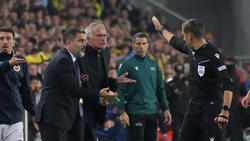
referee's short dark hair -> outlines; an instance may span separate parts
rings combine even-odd
[[[85,34],[85,31],[79,28],[70,28],[66,30],[63,34],[63,41],[65,45],[66,43],[66,41],[69,40],[73,41],[76,35],[76,34],[81,33]]]
[[[15,34],[13,30],[9,27],[1,27],[0,30],[0,32],[7,32],[12,34],[13,36],[13,38],[15,38]]]
[[[202,37],[204,37],[205,29],[205,25],[200,21],[196,19],[192,18],[193,19],[190,19],[186,21],[182,24],[182,29],[184,33],[189,33],[189,32],[193,34],[195,38],[200,39]]]
[[[137,32],[139,33],[134,34],[132,38],[132,42],[134,43],[136,38],[146,38],[148,43],[148,38],[147,34],[146,34],[142,32]]]

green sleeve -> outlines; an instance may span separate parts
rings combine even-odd
[[[121,110],[125,110],[125,103],[126,105],[125,95],[127,94],[127,90],[128,84],[122,84],[124,85],[119,85],[117,90],[118,94],[118,99],[119,97],[120,101],[118,104],[118,109]],[[126,63],[122,63],[122,65],[121,63],[118,69],[118,77],[125,73],[126,72],[128,72],[128,65],[127,67]]]
[[[162,76],[162,73],[158,65],[156,63],[157,78],[157,97],[161,107],[163,111],[167,109],[169,109],[168,102],[166,97],[166,93],[164,88],[164,84]]]

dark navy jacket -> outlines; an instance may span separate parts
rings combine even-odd
[[[11,67],[9,64],[9,61],[12,57],[12,55],[3,53],[0,53],[0,124],[11,124],[23,121],[23,108],[24,108],[33,116],[35,113],[33,100],[31,96],[30,83],[30,77],[28,72],[28,68],[27,64],[23,64]],[[22,58],[24,57],[18,56],[18,58]]]

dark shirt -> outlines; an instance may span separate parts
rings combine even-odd
[[[171,114],[174,115],[184,115],[185,112],[187,107],[189,96],[189,91],[188,86],[189,88],[188,80],[185,78],[179,79],[181,78],[175,77],[172,80],[166,83],[165,84],[165,89],[167,96],[170,108]],[[175,90],[178,89],[180,93],[180,94],[175,93]]]
[[[101,89],[105,87],[105,83],[106,73],[105,71],[103,58],[102,54],[90,46],[88,45],[86,48],[86,54],[88,58],[89,78],[91,88],[97,89]]]
[[[233,89],[232,81],[230,79],[227,72],[227,67],[223,64],[222,57],[221,55],[213,45],[208,42],[198,49],[194,50],[186,46],[185,42],[183,40],[179,40],[175,37],[174,37],[170,40],[170,44],[176,49],[185,54],[189,55],[190,68],[191,78],[191,93],[192,97],[199,99],[222,99],[223,92],[221,91],[228,90],[232,91]]]
[[[3,53],[0,53],[0,124],[11,124],[23,121],[23,108],[24,108],[33,116],[35,113],[34,108],[34,104],[33,100],[31,96],[30,84],[30,80],[28,72],[28,68],[27,64],[25,64],[17,65],[13,67],[9,65],[9,61],[12,57],[12,55]],[[24,57],[18,56],[16,57],[20,58]]]

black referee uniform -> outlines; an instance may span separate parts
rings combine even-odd
[[[221,54],[217,50],[213,45],[208,42],[206,42],[203,46],[196,50],[187,47],[184,41],[180,40],[173,36],[169,43],[176,49],[185,54],[189,55],[190,68],[191,76],[191,84],[190,82],[191,90],[191,98],[189,102],[188,108],[186,113],[184,119],[180,134],[180,141],[224,141],[223,130],[218,127],[214,120],[216,116],[220,113],[222,109],[223,99],[223,91],[228,90],[232,91],[232,83],[229,78],[227,72],[227,67],[223,63]]]

